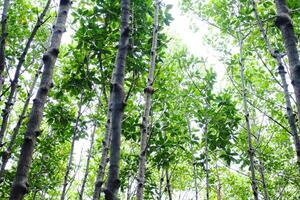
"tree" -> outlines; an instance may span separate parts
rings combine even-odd
[[[31,164],[32,160],[32,156],[37,137],[40,133],[39,127],[42,120],[43,113],[44,107],[48,93],[52,83],[52,79],[53,69],[59,52],[59,48],[63,32],[65,32],[65,25],[69,9],[70,9],[71,3],[69,0],[61,0],[59,6],[58,14],[54,28],[49,49],[43,56],[44,68],[40,85],[39,89],[35,98],[33,106],[30,114],[30,118],[28,124],[21,151],[21,155],[19,159],[16,175],[11,191],[10,198],[15,200],[22,199],[25,194],[28,193],[28,176],[29,168]]]

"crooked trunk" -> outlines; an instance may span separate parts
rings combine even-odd
[[[17,166],[16,175],[12,187],[10,195],[10,200],[19,200],[23,199],[24,195],[29,191],[28,175],[29,171],[32,161],[32,157],[35,146],[37,139],[41,132],[40,130],[41,120],[42,122],[44,108],[48,94],[52,84],[53,71],[54,67],[59,51],[62,35],[65,31],[65,26],[69,10],[71,6],[71,0],[61,0],[59,6],[57,18],[53,28],[53,33],[50,41],[50,46],[43,56],[44,68],[42,75],[41,82],[35,98],[33,101],[33,105],[30,113],[26,131],[25,134],[23,143],[21,148],[21,152]]]
[[[154,23],[153,28],[153,34],[151,52],[151,59],[149,72],[148,77],[147,87],[144,89],[145,97],[144,114],[142,118],[141,131],[140,153],[139,160],[139,167],[137,181],[138,181],[137,190],[137,195],[136,193],[137,200],[142,200],[143,198],[143,194],[145,179],[146,158],[147,148],[148,144],[147,143],[149,136],[148,125],[149,127],[149,118],[151,107],[151,99],[153,92],[153,87],[154,75],[156,56],[157,43],[158,35],[158,20],[159,6],[159,2],[160,1],[156,0],[155,5]]]
[[[120,185],[119,174],[120,157],[121,135],[122,120],[125,104],[124,100],[125,96],[124,87],[124,80],[126,59],[128,50],[129,38],[129,33],[130,31],[129,26],[129,22],[130,12],[129,10],[130,0],[121,0],[121,25],[120,38],[118,48],[118,52],[116,58],[116,62],[111,83],[111,135],[110,158],[110,164],[108,177],[107,184],[105,191],[105,199],[109,200],[113,200],[117,199],[118,190]]]

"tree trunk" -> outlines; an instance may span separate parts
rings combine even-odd
[[[13,128],[13,133],[10,140],[9,144],[7,148],[2,154],[2,163],[0,171],[0,184],[4,177],[5,169],[6,165],[9,160],[11,156],[11,152],[15,143],[15,141],[16,139],[24,119],[27,110],[35,87],[43,66],[43,64],[41,63],[34,77],[32,84],[30,88],[25,102],[21,113],[19,117],[18,121],[14,129]]]
[[[299,56],[297,48],[297,38],[295,34],[293,24],[291,19],[289,15],[289,10],[287,5],[286,0],[275,0],[275,2],[277,10],[277,16],[275,22],[276,25],[281,31],[289,62],[289,65],[291,73],[291,80],[294,90],[296,98],[298,114],[299,124],[300,122],[300,63]],[[300,153],[300,148],[299,151]]]
[[[243,40],[241,37],[239,41],[240,54],[240,58],[239,62],[240,66],[241,82],[242,86],[242,93],[244,108],[244,115],[246,123],[246,127],[248,135],[248,154],[250,162],[250,167],[252,182],[252,189],[254,197],[255,200],[258,200],[258,191],[257,182],[255,174],[254,157],[254,150],[252,146],[252,135],[249,117],[248,105],[247,100],[245,85],[244,74],[243,55]]]
[[[161,174],[159,187],[159,191],[158,200],[161,200],[162,198],[162,188],[164,180],[164,171],[162,168]]]
[[[75,144],[75,142],[78,136],[77,133],[78,133],[78,129],[80,118],[82,115],[83,97],[83,93],[81,93],[79,107],[77,114],[76,120],[73,131],[71,146],[68,162],[66,170],[64,177],[63,187],[61,196],[61,200],[64,200],[66,195],[66,191],[68,184],[68,180],[72,165],[73,161],[73,156]]]
[[[129,10],[130,0],[121,0],[121,32],[117,55],[116,59],[116,63],[111,84],[111,138],[112,136],[110,151],[110,164],[106,190],[105,191],[105,199],[110,200],[117,200],[118,189],[120,185],[119,174],[120,154],[121,138],[121,134],[122,120],[125,104],[124,100],[125,96],[124,88],[124,84],[125,66],[129,43],[129,19],[130,15]]]
[[[169,199],[170,200],[172,200],[171,187],[170,183],[170,179],[168,169],[167,167],[166,172],[166,181],[167,185],[166,185],[168,193]]]
[[[258,170],[260,174],[263,188],[264,194],[264,198],[265,200],[269,200],[268,193],[267,185],[266,182],[264,172],[264,165],[262,161],[260,159],[259,161],[259,165]]]
[[[88,156],[86,166],[85,172],[83,180],[81,189],[79,195],[79,199],[82,200],[83,198],[84,191],[87,179],[89,172],[89,170],[90,160],[92,156],[92,152],[94,143],[94,138],[96,130],[97,124],[96,126],[96,121],[93,126],[94,126],[91,137],[90,147],[88,152]]]
[[[103,183],[103,179],[105,171],[106,166],[108,162],[108,153],[111,137],[110,131],[111,113],[111,109],[109,108],[108,111],[107,115],[107,119],[105,127],[105,134],[104,139],[102,143],[102,151],[100,163],[98,168],[97,175],[95,183],[93,196],[93,200],[99,200],[101,196],[102,187]],[[111,103],[108,103],[108,107],[109,107]]]
[[[267,46],[267,48],[269,52],[276,60],[278,67],[278,71],[280,75],[282,83],[283,90],[285,95],[286,110],[288,119],[288,121],[293,137],[296,152],[299,174],[300,172],[300,141],[294,115],[292,105],[290,100],[290,96],[286,79],[286,74],[283,63],[282,62],[282,56],[279,52],[274,50],[271,45],[267,35],[257,11],[257,7],[255,2],[256,1],[252,0],[252,3],[254,10],[255,15],[262,35],[264,39]]]
[[[151,59],[149,72],[148,77],[147,87],[144,89],[145,97],[144,114],[142,119],[141,130],[140,154],[139,159],[139,167],[137,179],[137,195],[136,193],[137,200],[143,200],[143,194],[145,179],[146,158],[147,148],[148,144],[147,143],[149,136],[148,125],[149,127],[149,118],[151,107],[151,99],[153,92],[154,72],[155,68],[156,54],[157,45],[158,33],[158,23],[159,5],[159,1],[157,0],[155,2],[155,12],[154,16],[153,35],[152,42],[151,55]]]
[[[286,106],[287,115],[289,124],[293,135],[294,143],[296,151],[298,168],[299,174],[300,172],[300,142],[297,128],[295,122],[295,115],[294,115],[290,99],[290,95],[288,90],[288,86],[285,75],[286,73],[284,68],[282,64],[278,67],[278,71],[279,73],[281,78],[285,96]]]
[[[53,71],[56,60],[59,52],[59,48],[63,32],[65,32],[65,26],[67,18],[68,12],[71,6],[71,0],[61,0],[59,5],[59,9],[56,21],[51,39],[50,46],[47,52],[43,55],[44,69],[42,75],[41,82],[32,106],[31,112],[29,116],[29,120],[26,131],[23,144],[22,143],[21,152],[17,166],[17,169],[15,179],[13,183],[10,195],[10,200],[21,200],[28,191],[28,177],[29,169],[31,165],[32,161],[32,156],[37,138],[41,133],[40,129],[40,125],[42,120],[44,107],[46,102],[47,96],[52,84]]]
[[[218,181],[217,186],[217,200],[221,200],[222,199],[221,196],[221,185],[219,173],[218,168],[218,163],[216,163],[216,167],[217,181]]]
[[[52,0],[48,0],[46,5],[43,11],[39,17],[38,18],[29,38],[28,39],[24,49],[19,59],[17,64],[16,69],[13,80],[12,80],[10,88],[10,92],[9,94],[2,113],[2,122],[0,132],[0,144],[1,144],[5,134],[10,113],[11,110],[14,103],[13,104],[13,99],[16,94],[16,93],[18,86],[19,78],[21,71],[22,66],[24,62],[29,49],[34,38],[38,30],[42,25],[44,22],[43,20],[49,8],[51,1]]]
[[[210,188],[209,183],[209,170],[208,155],[209,151],[208,153],[208,129],[207,125],[208,127],[208,123],[207,121],[204,127],[205,143],[205,164],[206,180],[206,199],[209,200],[209,186]]]
[[[6,49],[6,39],[8,34],[7,31],[7,15],[10,2],[10,0],[4,0],[3,4],[3,8],[1,22],[1,29],[2,31],[0,41],[0,94],[1,92],[3,87],[4,81],[3,74],[6,64],[5,47]]]
[[[187,118],[188,133],[189,131],[190,139],[190,149],[192,157],[193,171],[193,175],[195,187],[195,199],[198,200],[198,190],[197,175],[196,160],[195,162],[194,151],[192,141],[192,133],[190,123],[190,122]]]

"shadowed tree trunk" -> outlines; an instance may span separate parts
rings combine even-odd
[[[206,180],[206,199],[209,200],[209,186],[210,188],[209,183],[209,170],[208,155],[209,151],[208,153],[208,129],[207,125],[208,127],[208,122],[206,122],[204,126],[204,133],[203,131],[205,138],[205,164]]]
[[[33,105],[29,116],[29,120],[25,134],[24,140],[21,148],[21,152],[17,166],[16,175],[12,187],[10,195],[10,200],[22,200],[24,196],[29,190],[28,179],[28,175],[29,171],[32,161],[32,157],[36,142],[37,138],[41,133],[40,129],[40,125],[42,120],[44,108],[48,94],[52,84],[53,71],[58,54],[61,41],[62,35],[65,31],[65,25],[67,20],[68,12],[71,6],[71,0],[60,0],[59,8],[57,18],[53,28],[53,33],[50,42],[50,46],[43,56],[44,68],[42,75],[41,82],[35,98],[33,101]]]
[[[256,4],[254,0],[252,0],[252,4],[254,9],[254,13],[263,38],[264,38],[265,44],[266,42],[267,49],[276,61],[278,66],[278,71],[281,78],[281,79],[283,90],[285,97],[286,109],[288,120],[288,121],[293,138],[296,152],[298,166],[299,174],[300,172],[300,142],[297,128],[295,120],[295,116],[293,110],[290,98],[290,95],[286,78],[286,74],[283,63],[282,62],[282,56],[278,51],[274,50],[267,36],[266,31],[263,27],[263,25],[258,13]]]
[[[2,31],[0,41],[0,94],[1,92],[3,87],[4,81],[3,74],[6,64],[5,47],[6,49],[6,39],[8,34],[7,31],[7,14],[10,3],[10,0],[4,0],[3,5],[2,15],[1,22],[1,29]]]
[[[250,121],[249,119],[248,102],[246,94],[245,83],[244,74],[243,55],[243,38],[240,38],[239,42],[240,54],[239,62],[240,66],[240,70],[242,89],[242,94],[244,110],[244,115],[246,124],[246,128],[248,135],[248,154],[250,162],[250,166],[251,176],[252,180],[251,181],[253,194],[255,200],[258,200],[258,191],[257,182],[255,174],[254,157],[254,150],[252,146],[252,135]]]
[[[162,190],[164,179],[164,171],[165,170],[161,169],[161,175],[160,179],[159,188],[158,200],[161,200],[162,198]]]
[[[142,200],[143,198],[143,194],[145,179],[146,158],[147,148],[148,144],[147,143],[149,136],[148,125],[149,127],[149,118],[151,107],[151,99],[153,92],[154,73],[155,69],[156,53],[157,46],[158,32],[158,23],[159,5],[159,1],[157,0],[155,2],[155,12],[154,17],[153,34],[151,52],[151,59],[149,72],[148,77],[147,87],[144,89],[145,97],[144,114],[142,118],[141,131],[140,146],[139,167],[137,179],[137,192],[136,194],[137,200]]]
[[[168,193],[169,200],[172,200],[171,186],[170,182],[170,178],[168,168],[166,170],[166,181],[167,185],[166,186]]]
[[[10,92],[8,96],[7,100],[5,103],[5,107],[2,112],[2,122],[0,132],[0,144],[1,144],[4,137],[7,126],[8,120],[9,120],[10,112],[13,106],[13,99],[16,94],[18,86],[19,78],[21,71],[21,69],[25,60],[27,54],[33,40],[37,32],[44,22],[44,18],[49,8],[51,1],[52,0],[48,0],[44,9],[40,16],[39,16],[35,25],[27,41],[24,49],[19,59],[18,60],[18,65],[17,63],[16,69],[13,80],[12,80],[10,88]]]
[[[125,66],[129,43],[129,25],[130,9],[129,11],[130,0],[121,0],[121,32],[116,60],[115,68],[113,72],[113,77],[111,83],[111,137],[110,158],[110,162],[109,173],[106,187],[105,192],[105,199],[110,200],[116,200],[117,198],[118,190],[120,185],[119,174],[120,157],[121,135],[122,120],[125,104],[124,80],[125,70]]]
[[[286,0],[275,0],[275,2],[277,10],[277,16],[275,21],[275,25],[279,28],[282,34],[282,37],[284,41],[285,49],[286,49],[289,62],[289,65],[291,73],[291,80],[294,90],[296,98],[298,114],[299,123],[300,121],[300,63],[298,51],[297,46],[297,38],[295,34],[292,20],[289,15],[289,10],[287,5]]]
[[[75,142],[78,137],[78,129],[80,118],[82,115],[83,98],[83,93],[81,93],[80,98],[79,108],[77,114],[76,120],[73,131],[71,146],[68,162],[66,170],[64,177],[63,187],[61,196],[61,200],[64,200],[66,195],[66,190],[68,185],[68,181],[69,175],[71,171],[73,160],[73,156],[74,152]]]
[[[31,86],[28,92],[27,97],[17,123],[14,129],[13,128],[13,133],[10,140],[9,144],[7,148],[2,154],[2,162],[0,172],[0,184],[3,177],[4,178],[5,169],[6,165],[9,160],[11,156],[11,152],[15,143],[15,141],[16,139],[22,124],[25,117],[25,115],[29,105],[31,97],[32,97],[33,93],[35,87],[43,66],[43,64],[41,63],[35,75]]]
[[[79,199],[82,200],[83,198],[83,196],[84,192],[87,179],[89,172],[89,170],[90,160],[92,156],[92,152],[94,143],[94,138],[97,126],[96,121],[93,126],[93,129],[91,137],[90,147],[88,151],[88,156],[86,166],[84,177],[82,182],[82,186],[79,194]]]

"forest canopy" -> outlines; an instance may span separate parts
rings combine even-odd
[[[0,5],[1,15],[0,56],[0,199],[19,200],[73,199],[86,200],[149,199],[168,200],[223,200],[278,200],[300,200],[300,59],[299,55],[300,21],[300,0],[64,0],[1,0]]]

